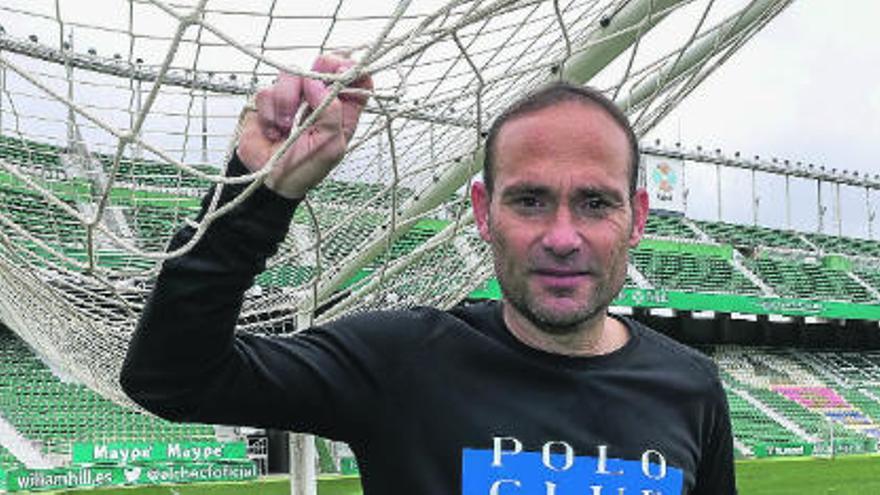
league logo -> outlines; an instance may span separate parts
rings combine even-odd
[[[660,162],[655,165],[651,175],[652,182],[656,185],[656,199],[663,201],[672,201],[675,188],[678,182],[678,175],[674,169],[666,162]]]

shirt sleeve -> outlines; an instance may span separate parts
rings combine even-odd
[[[366,432],[365,417],[356,413],[373,406],[383,365],[378,352],[361,336],[358,326],[382,327],[384,322],[354,317],[325,328],[313,328],[290,337],[266,337],[234,332],[246,291],[285,237],[297,204],[262,186],[241,203],[214,221],[195,245],[185,254],[165,261],[133,335],[120,377],[122,388],[137,403],[163,418],[178,421],[261,426],[313,432],[327,437],[349,440]],[[185,245],[197,232],[187,225],[172,238],[169,251]],[[223,186],[219,203],[226,204],[246,189],[244,184]],[[232,157],[226,175],[243,175],[248,171],[236,156]],[[203,200],[200,218],[204,216],[213,194],[213,188]]]
[[[709,432],[709,439],[702,452],[701,458],[696,475],[696,484],[690,495],[736,495],[737,491],[735,477],[732,430],[727,400],[721,383],[716,380],[714,407],[710,418],[711,426]]]

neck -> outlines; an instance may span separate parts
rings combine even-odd
[[[610,353],[624,346],[630,338],[629,333],[624,324],[616,319],[608,316],[604,310],[591,319],[584,322],[572,331],[563,333],[556,333],[544,330],[520,313],[511,304],[504,302],[502,309],[503,318],[506,325],[515,338],[527,346],[547,352],[556,354],[574,356],[596,356]]]

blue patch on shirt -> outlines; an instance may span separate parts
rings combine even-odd
[[[646,467],[649,475],[645,475],[642,461],[605,458],[605,464],[601,470],[598,458],[586,456],[565,456],[561,454],[550,454],[546,459],[540,452],[504,452],[499,458],[500,466],[493,466],[493,450],[463,449],[462,495],[678,495],[682,494],[683,478],[682,470],[667,465],[664,472],[661,465],[650,461]]]

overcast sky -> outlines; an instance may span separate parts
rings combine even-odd
[[[775,156],[874,174],[880,172],[880,36],[877,25],[880,14],[880,2],[875,0],[807,1],[800,0],[794,2],[689,96],[650,136],[673,142],[680,138],[682,142],[720,148],[729,153],[738,150],[747,155]]]
[[[880,16],[880,3],[875,0],[817,1],[796,0],[700,86],[647,136],[670,144],[680,140],[687,147],[700,145],[707,149],[719,148],[728,156],[739,150],[744,156],[775,157],[874,175],[880,173],[880,37],[876,23]],[[868,236],[864,191],[843,187],[842,202],[843,233],[851,235]],[[780,197],[782,182],[766,176],[759,177],[758,191],[761,196],[759,215],[762,222],[784,227],[784,207]],[[741,222],[751,223],[751,209],[742,207],[744,197],[750,190],[750,179],[745,175],[727,177],[723,198],[727,204],[725,218]],[[800,199],[793,205],[793,225],[806,231],[817,227],[816,186],[799,180],[792,190]],[[698,174],[692,172],[691,203],[699,206],[688,210],[690,215],[710,218],[714,216],[713,174],[703,173],[698,183]],[[836,232],[831,188],[824,188],[823,203],[828,207],[824,231]],[[879,199],[872,194],[871,201],[875,209],[880,209]],[[875,221],[873,232],[876,239],[879,224]]]

